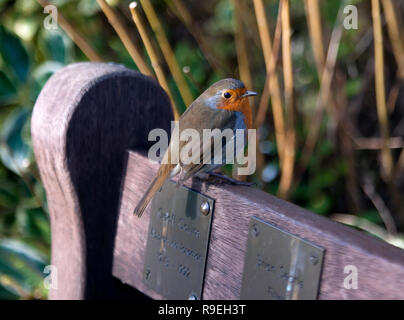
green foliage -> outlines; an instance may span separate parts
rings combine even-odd
[[[19,298],[42,299],[47,297],[47,290],[43,287],[44,268],[50,261],[50,229],[44,190],[38,176],[34,161],[30,135],[30,121],[33,104],[46,81],[54,72],[73,60],[73,47],[70,39],[61,31],[50,32],[38,27],[42,22],[42,10],[31,1],[18,1],[4,15],[0,29],[0,198],[0,299],[12,299]],[[19,17],[37,13],[37,19],[32,15],[23,20]],[[5,5],[4,1],[0,6],[1,11]]]
[[[26,50],[19,39],[14,35],[2,26],[0,26],[0,49],[3,61],[4,61],[5,65],[9,67],[12,76],[17,77],[20,82],[25,82],[28,74],[30,61]]]
[[[38,298],[42,298],[46,296],[46,290],[43,285],[43,271],[49,260],[39,252],[31,247],[21,242],[13,240],[0,240],[0,297],[4,299],[14,299],[20,297],[27,299]]]

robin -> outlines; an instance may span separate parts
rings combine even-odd
[[[255,92],[247,91],[243,82],[239,80],[228,78],[219,81],[213,84],[194,101],[181,116],[177,124],[180,132],[185,129],[194,129],[199,133],[199,137],[203,137],[203,129],[219,130],[232,129],[234,139],[237,129],[241,129],[245,132],[252,127],[252,112],[249,104],[248,97],[257,95]],[[179,162],[171,161],[173,152],[180,153],[186,142],[171,139],[169,146],[163,157],[162,162],[156,176],[150,185],[135,209],[134,214],[140,217],[157,191],[160,189],[166,180],[179,174],[177,185],[180,185],[194,175],[200,176],[207,173],[218,176],[214,171],[225,163],[209,163],[206,161],[202,161],[186,164]],[[203,146],[200,156],[203,160],[209,148],[209,156],[214,157],[214,152],[211,156],[211,146]],[[202,147],[202,139],[196,142]],[[225,177],[233,182],[237,180]],[[225,143],[222,148],[223,153],[225,149]]]

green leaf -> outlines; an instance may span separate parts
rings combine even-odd
[[[232,33],[234,29],[233,22],[233,12],[234,10],[232,1],[226,0],[221,0],[216,5],[214,18],[211,19],[208,24],[209,29],[212,34],[216,34],[221,32]]]
[[[15,298],[19,296],[26,297],[32,296],[35,290],[43,287],[44,271],[48,259],[32,247],[20,241],[7,239],[0,240],[0,298]]]
[[[20,260],[25,265],[32,269],[31,271],[33,271],[42,276],[44,268],[48,263],[47,258],[38,251],[32,247],[20,241],[8,239],[2,239],[0,242],[0,256],[2,257],[1,261],[9,260],[13,258]],[[15,266],[22,265],[17,263],[16,262]]]
[[[18,78],[22,82],[26,81],[29,69],[29,56],[20,39],[2,26],[0,26],[0,53],[3,58],[5,62],[14,72]]]
[[[8,77],[4,72],[0,70],[0,103],[2,104],[6,104],[10,101],[14,99],[16,96],[17,91],[15,87]]]
[[[66,48],[64,42],[63,36],[61,32],[54,31],[54,30],[50,31],[46,31],[44,35],[45,44],[48,51],[51,59],[49,60],[59,61],[57,62],[65,63],[66,59]]]
[[[383,224],[383,220],[382,220],[378,211],[374,209],[370,210],[368,210],[361,213],[358,215],[369,221],[373,223],[381,225]]]
[[[83,15],[89,17],[94,15],[100,10],[100,6],[98,4],[96,0],[80,0],[77,6],[78,11]]]
[[[331,198],[324,193],[318,193],[315,197],[315,198],[311,200],[309,205],[309,209],[319,214],[324,215],[331,209],[333,202]]]
[[[32,79],[31,77],[32,82],[30,86],[30,94],[32,99],[35,100],[39,94],[42,88],[46,82],[53,74],[59,70],[64,67],[64,64],[56,61],[48,61],[38,66],[32,73]]]
[[[9,289],[8,287],[0,283],[0,300],[15,300],[19,298],[19,295],[14,292],[14,291]]]
[[[357,78],[358,79],[348,79],[346,85],[345,90],[346,94],[348,97],[352,97],[358,94],[361,88],[362,84],[361,79]]]
[[[14,193],[16,193],[14,186],[9,182],[7,181],[3,182],[0,185],[0,206],[8,208],[14,208],[18,202],[18,195]]]
[[[20,175],[28,169],[32,159],[32,152],[31,148],[23,139],[23,134],[24,128],[29,122],[30,111],[25,108],[14,111],[10,116],[5,119],[2,130],[0,133],[0,159],[7,168]]]

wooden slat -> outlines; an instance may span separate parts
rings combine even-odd
[[[404,299],[404,251],[365,234],[323,217],[314,214],[299,207],[256,189],[242,186],[205,184],[196,179],[186,182],[186,185],[216,200],[210,240],[203,295],[203,299],[239,299],[240,293],[249,219],[254,215],[284,230],[318,245],[326,249],[320,286],[319,299]],[[122,192],[117,233],[114,251],[113,274],[122,281],[133,286],[153,298],[157,299],[164,298],[144,285],[142,279],[144,258],[150,214],[150,205],[141,220],[132,215],[133,210],[159,166],[138,153],[129,151],[127,169]],[[358,270],[358,289],[344,289],[345,269],[346,265],[355,265]]]

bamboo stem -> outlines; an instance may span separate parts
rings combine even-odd
[[[282,167],[284,157],[283,156],[285,137],[285,128],[283,111],[280,91],[278,79],[276,72],[272,50],[272,46],[268,23],[266,17],[264,5],[262,0],[254,0],[254,6],[261,42],[263,50],[267,74],[269,74],[269,80],[268,84],[272,102],[272,108],[275,127],[275,134],[277,145],[280,166]]]
[[[398,68],[397,74],[402,82],[404,79],[404,45],[403,40],[400,33],[403,29],[403,24],[400,16],[396,14],[393,2],[390,0],[382,0],[382,3],[384,10],[390,41],[392,45],[393,51]],[[397,82],[396,83],[391,90],[389,96],[387,107],[390,114],[393,112],[399,92],[400,84],[401,83]],[[403,148],[394,169],[394,176],[400,176],[404,171],[404,148]]]
[[[395,173],[393,174],[397,177],[400,177],[403,173],[404,175],[404,148],[403,148],[400,153],[400,155],[396,166],[394,171]]]
[[[354,139],[356,144],[355,148],[358,150],[381,150],[383,147],[383,140],[377,137],[367,138],[362,137],[358,137]],[[399,149],[404,148],[404,139],[401,137],[390,137],[388,140],[388,147],[391,149]]]
[[[240,78],[245,84],[248,89],[251,90],[253,89],[253,85],[252,80],[248,56],[248,52],[246,44],[246,36],[244,31],[243,24],[241,18],[242,14],[241,1],[245,0],[233,0],[234,11],[235,19],[235,40],[237,55],[239,70]]]
[[[162,87],[168,95],[171,101],[172,107],[174,114],[175,120],[178,120],[179,114],[169,88],[168,83],[160,64],[152,43],[148,35],[145,27],[136,9],[137,7],[137,3],[135,1],[130,3],[129,7],[132,15],[132,18],[138,30],[144,44],[147,52],[149,56],[158,81]]]
[[[176,59],[175,55],[167,38],[166,34],[152,5],[150,0],[140,0],[141,3],[147,18],[156,36],[157,40],[159,44],[164,57],[176,83],[180,93],[186,106],[189,106],[193,101],[193,97],[185,78]]]
[[[251,75],[246,42],[246,35],[244,29],[243,22],[241,18],[243,13],[242,10],[242,3],[245,0],[233,0],[234,14],[235,26],[234,35],[237,57],[239,72],[239,78],[243,81],[245,85],[249,90],[253,90],[253,84]],[[239,166],[236,162],[233,166],[233,177],[243,181],[247,179],[247,175],[237,176],[237,169]],[[250,101],[254,106],[254,100],[252,99]],[[253,113],[255,113],[255,108],[253,108]]]
[[[304,4],[307,18],[308,26],[315,60],[318,71],[320,75],[323,71],[325,59],[325,52],[323,44],[323,38],[321,21],[320,17],[319,2],[318,0],[305,0]]]
[[[391,115],[394,111],[395,107],[397,103],[398,96],[400,92],[401,83],[402,81],[398,76],[396,73],[396,78],[394,83],[390,90],[386,103],[388,112]],[[399,72],[398,70],[397,74]]]
[[[128,32],[123,23],[120,19],[116,12],[103,0],[97,0],[97,1],[108,20],[116,32],[123,43],[125,47],[131,56],[134,62],[139,69],[141,73],[152,77],[154,76],[152,72],[148,66],[140,53],[138,49],[130,37]]]
[[[374,43],[375,65],[375,82],[376,98],[377,112],[379,120],[379,124],[381,129],[381,134],[383,141],[383,147],[381,151],[383,173],[389,178],[391,177],[393,166],[393,160],[391,151],[388,146],[389,134],[389,128],[388,113],[386,103],[384,80],[384,67],[383,44],[383,40],[380,11],[380,4],[379,0],[372,0],[372,17],[373,21]]]
[[[102,61],[102,59],[95,51],[91,46],[87,40],[85,40],[83,36],[66,20],[62,14],[58,10],[58,23],[61,27],[79,48],[87,57],[91,61]],[[40,5],[44,7],[50,4],[47,0],[37,0]]]
[[[386,205],[383,199],[376,191],[375,187],[371,181],[371,178],[365,175],[364,180],[362,187],[363,190],[378,212],[386,228],[387,232],[391,235],[395,235],[397,232],[397,228],[394,220],[392,215],[390,211]]]
[[[264,122],[270,98],[269,85],[269,80],[271,74],[267,73],[263,91],[256,116],[255,121],[255,128],[261,127]],[[274,43],[272,53],[273,51],[273,58],[272,63],[276,66],[278,61],[279,51],[281,40],[281,33],[282,23],[281,17],[282,3],[281,1],[278,10],[276,26],[274,36]]]
[[[336,107],[332,97],[331,86],[335,68],[339,46],[342,35],[342,28],[341,15],[342,9],[340,8],[334,28],[332,32],[325,61],[321,62],[325,53],[317,52],[315,56],[317,69],[320,80],[320,91],[316,103],[315,111],[313,116],[310,120],[310,125],[309,130],[302,152],[299,171],[295,180],[296,185],[299,182],[309,163],[309,160],[314,150],[320,131],[324,109],[325,106],[330,114],[336,111]],[[318,4],[318,0],[307,0],[306,13],[312,23],[317,27],[309,27],[310,35],[314,51],[324,50],[322,42],[322,35]]]
[[[398,73],[401,80],[404,80],[404,46],[402,38],[400,34],[403,30],[403,26],[402,22],[396,14],[395,11],[396,10],[392,1],[393,0],[382,0],[382,2],[386,19],[386,22],[391,44],[398,68]]]
[[[284,82],[286,122],[286,130],[284,154],[284,160],[278,194],[282,198],[286,198],[288,197],[293,180],[295,155],[295,145],[296,135],[294,125],[294,97],[293,92],[294,88],[293,81],[293,68],[291,48],[290,8],[289,5],[289,0],[282,0],[282,6],[281,17],[282,23],[282,53]]]

